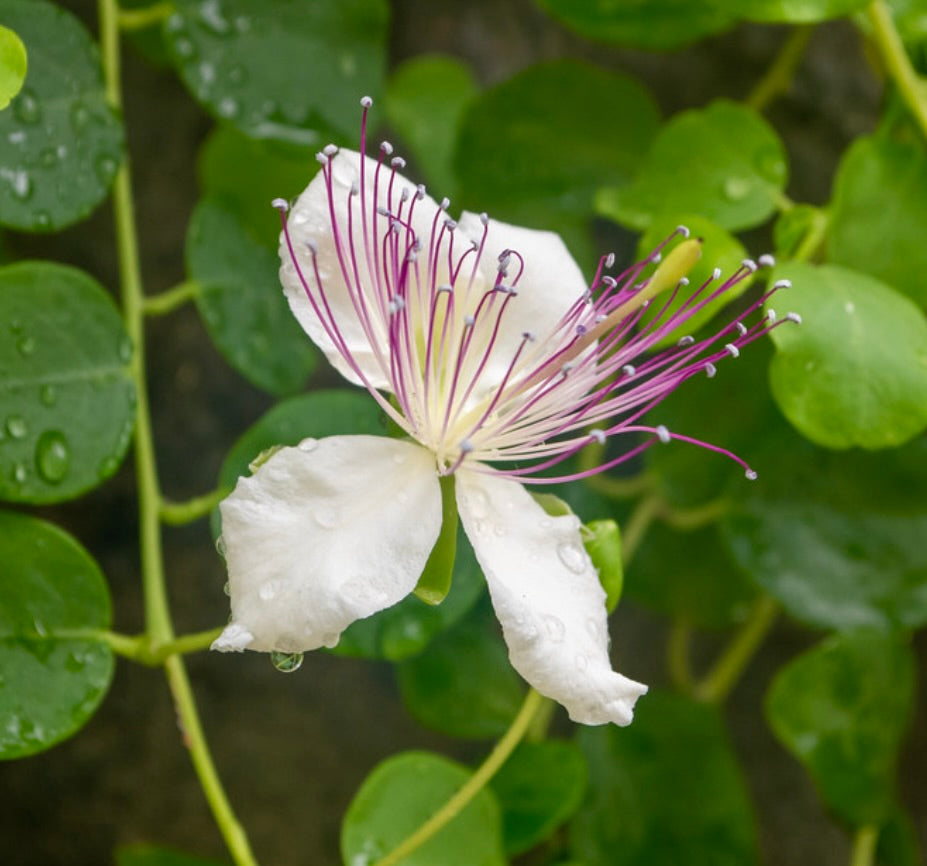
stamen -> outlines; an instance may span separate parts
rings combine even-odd
[[[686,335],[677,340],[677,346],[682,347],[690,346],[694,344],[695,340],[694,336],[690,335]]]
[[[392,154],[394,149],[392,144],[388,141],[384,140],[380,145],[380,150],[384,155],[389,156]]]
[[[742,323],[738,321],[734,324],[740,336],[745,336],[748,331],[747,327]]]
[[[745,268],[752,273],[758,269],[757,263],[751,259],[744,259],[741,264]]]
[[[613,267],[615,263],[615,255],[612,251],[605,256],[604,266],[609,269]]]
[[[600,429],[592,429],[588,431],[590,437],[596,442],[600,445],[604,445],[607,439],[607,437],[604,431]]]
[[[338,148],[335,144],[331,143],[323,147],[323,152],[326,156],[331,157],[338,153]]]
[[[676,226],[675,232],[681,235],[684,239],[688,239],[690,235],[690,231],[687,226],[682,225]]]
[[[732,358],[738,358],[740,354],[738,347],[732,343],[726,343],[724,348]]]
[[[777,317],[776,311],[771,308],[767,310],[766,315],[767,319],[770,323],[774,323],[776,321]]]
[[[315,156],[316,160],[323,166],[327,166],[329,162],[329,158],[326,154],[322,152],[318,152]]]
[[[662,444],[666,444],[670,442],[672,437],[668,429],[665,425],[658,425],[654,431],[656,433],[657,437]]]
[[[373,101],[371,97],[365,96],[360,99],[360,104],[363,108],[368,109],[373,105]]]
[[[792,284],[790,280],[786,279],[782,279],[774,282],[773,289],[775,290],[791,288]]]
[[[712,378],[717,374],[717,369],[715,365],[711,362],[707,362],[704,366],[704,370],[708,378]]]
[[[627,364],[622,366],[621,370],[624,375],[628,377],[635,375],[636,369],[633,365]]]
[[[721,267],[714,267],[712,274],[712,280],[716,280],[720,278],[722,274]]]
[[[392,158],[390,162],[391,166],[395,169],[401,169],[405,167],[406,163],[405,159],[400,156],[397,156]]]
[[[752,469],[748,468],[745,472],[746,479],[751,481],[756,480],[758,476],[756,471]]]
[[[775,259],[773,255],[769,254],[762,254],[758,259],[758,264],[762,267],[770,268],[775,266]]]
[[[280,211],[286,213],[289,209],[289,204],[287,200],[278,197],[273,199],[271,203],[272,207]]]
[[[800,325],[802,324],[802,319],[801,315],[796,312],[789,312],[785,318],[797,324]]]

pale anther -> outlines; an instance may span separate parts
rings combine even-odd
[[[770,323],[774,323],[777,319],[777,315],[774,309],[771,308],[767,310],[766,315],[767,319]]]
[[[677,340],[677,346],[683,347],[693,345],[695,341],[694,337],[691,335],[685,335]]]
[[[613,288],[617,287],[617,279],[607,275],[602,277],[602,281],[608,288]]]
[[[458,225],[457,221],[451,218],[447,218],[444,222],[445,227],[450,231],[454,231]]]
[[[320,164],[324,166],[329,163],[329,157],[325,154],[321,152],[317,152],[315,156],[316,159]]]
[[[627,364],[621,367],[621,371],[627,376],[632,376],[636,373],[636,369],[633,365]]]
[[[535,341],[536,336],[533,332],[529,331],[522,332],[522,336],[526,341],[531,342]]]
[[[488,213],[482,212],[479,216],[480,221],[484,227],[485,226],[488,225],[489,220]]]
[[[720,267],[715,267],[712,273],[712,279],[716,280],[721,277],[722,272]]]
[[[658,425],[655,430],[657,437],[661,443],[666,444],[671,441],[671,435],[667,427],[663,425]]]
[[[365,96],[360,99],[360,105],[364,108],[369,108],[372,106],[373,102],[372,98],[368,96]]]
[[[607,268],[612,268],[615,263],[615,253],[610,253],[606,255],[604,262],[604,266]]]
[[[359,188],[358,184],[355,180],[354,182],[352,182],[349,194],[352,196],[355,196],[359,194]]]
[[[594,440],[600,445],[604,445],[606,441],[607,437],[604,431],[597,429],[593,429],[589,431],[589,436]]]
[[[475,324],[475,320],[474,315],[468,314],[464,316],[463,322],[466,327],[471,327]]]
[[[657,264],[661,262],[663,257],[661,252],[657,251],[652,254],[649,259],[650,262]]]
[[[677,288],[683,288],[689,285],[689,278],[685,277],[681,277],[677,283]]]
[[[747,335],[748,329],[744,324],[740,322],[735,322],[735,326],[739,334],[742,336]]]
[[[741,264],[744,267],[752,273],[756,271],[758,267],[756,262],[751,259],[744,259]]]
[[[424,199],[426,192],[426,187],[424,184],[420,184],[417,186],[416,197],[420,200]]]
[[[460,443],[459,447],[461,454],[468,454],[473,452],[474,448],[472,442],[468,439],[463,439]]]
[[[400,169],[405,167],[406,163],[405,159],[400,156],[392,157],[390,165],[394,168],[398,168]]]
[[[800,325],[802,323],[802,319],[801,315],[796,312],[789,312],[786,317],[789,320],[795,323]]]
[[[273,199],[271,203],[273,208],[277,209],[283,212],[289,211],[289,203],[285,199],[277,197]]]
[[[690,231],[687,227],[683,225],[679,225],[676,229],[676,233],[680,234],[682,237],[687,239],[690,235]]]
[[[732,358],[738,358],[740,354],[740,351],[737,346],[732,343],[727,343],[729,344],[725,344],[725,349]]]
[[[449,197],[444,197],[439,204],[440,209],[445,210],[449,207],[450,203]]]
[[[323,148],[323,152],[325,155],[330,157],[335,155],[338,151],[338,147],[334,144],[330,143]]]
[[[762,254],[758,259],[758,264],[762,267],[771,267],[775,266],[775,259],[773,255],[769,254]]]
[[[752,481],[757,479],[757,472],[751,469],[745,470],[745,475],[746,479]]]
[[[775,282],[772,288],[776,290],[781,289],[790,288],[792,284],[790,280],[786,279],[782,279]]]
[[[705,364],[704,368],[707,378],[713,378],[716,374],[717,370],[714,364],[710,362]]]
[[[384,140],[380,145],[380,149],[384,154],[388,156],[392,154],[394,149],[392,145],[389,141]]]
[[[390,313],[394,314],[405,308],[405,302],[403,298],[399,296],[393,296],[388,303]]]
[[[307,239],[305,243],[310,252],[314,256],[316,256],[318,252],[318,247],[317,242],[311,239]]]

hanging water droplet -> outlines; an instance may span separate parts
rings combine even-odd
[[[277,670],[284,673],[289,673],[298,670],[302,665],[304,656],[302,652],[288,652],[275,651],[271,652],[271,662]]]
[[[747,178],[736,176],[730,176],[724,181],[723,188],[723,193],[726,198],[732,201],[739,201],[746,197],[750,192],[752,188],[752,182]]]
[[[35,340],[31,337],[22,337],[17,343],[17,349],[21,355],[25,357],[31,355],[35,349]]]
[[[54,386],[46,384],[40,387],[39,398],[42,405],[49,407],[54,406],[57,401],[57,393]]]
[[[315,450],[318,445],[318,440],[313,438],[305,438],[297,446],[299,450],[307,453]]]
[[[28,426],[24,418],[19,415],[11,415],[6,419],[5,428],[9,436],[14,439],[22,439],[28,434]]]
[[[558,545],[557,550],[558,556],[562,563],[571,571],[577,574],[581,574],[585,572],[586,568],[586,556],[577,542],[563,542]]]
[[[27,88],[23,88],[19,95],[13,102],[13,112],[17,120],[25,124],[35,124],[39,122],[41,118],[41,108],[33,92]]]
[[[39,437],[36,445],[35,458],[36,467],[41,477],[48,482],[54,484],[60,483],[68,473],[70,466],[70,453],[67,441],[62,433],[58,431],[45,431]]]
[[[27,479],[27,470],[24,464],[18,462],[14,467],[11,474],[14,481],[21,484]]]

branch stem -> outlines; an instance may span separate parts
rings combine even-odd
[[[147,296],[143,301],[143,308],[146,315],[157,316],[169,313],[182,306],[199,295],[202,289],[200,283],[190,280],[181,283],[174,287],[159,294]]]
[[[758,111],[763,111],[778,96],[787,92],[791,84],[794,73],[801,60],[813,29],[810,25],[796,27],[784,42],[776,58],[745,99],[745,104]]]
[[[185,525],[209,514],[228,494],[229,490],[221,487],[202,495],[182,502],[161,501],[159,511],[161,521],[166,524],[173,525]]]
[[[853,846],[851,854],[850,866],[875,866],[876,860],[876,853],[879,834],[879,827],[872,825],[866,825],[858,829],[854,837]]]

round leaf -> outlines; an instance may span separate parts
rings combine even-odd
[[[866,631],[837,635],[791,662],[777,674],[766,699],[766,714],[777,737],[806,766],[827,805],[852,826],[882,823],[890,816],[894,801],[895,769],[902,738],[910,720],[914,687],[915,665],[910,649],[893,634]]]
[[[8,111],[0,112],[0,223],[26,231],[47,231],[62,228],[87,216],[104,199],[123,158],[123,130],[117,114],[107,103],[97,49],[84,27],[74,16],[46,0],[0,0],[0,19],[19,34],[29,51],[30,65],[25,84]]]
[[[713,5],[742,19],[766,22],[810,23],[840,17],[848,14],[867,5],[867,0],[713,0]]]
[[[57,502],[75,497],[113,474],[128,447],[135,419],[135,393],[129,366],[133,350],[120,318],[108,295],[91,277],[76,269],[51,263],[27,262],[0,268],[0,488],[0,500],[35,503]]]
[[[110,603],[107,587],[96,563],[71,537],[48,523],[20,514],[0,511],[0,560],[5,568],[0,593],[0,759],[18,758],[37,753],[72,735],[90,718],[108,689],[113,670],[113,656],[108,644],[91,637],[79,637],[80,631],[107,628],[110,622]]]
[[[589,768],[589,786],[584,805],[571,823],[570,842],[572,856],[589,866],[623,866],[627,864],[654,866],[679,866],[682,856],[686,866],[744,866],[756,862],[756,844],[750,804],[717,709],[672,694],[651,691],[636,708],[634,724],[625,729],[612,726],[579,729],[578,739]]]
[[[596,203],[599,214],[640,231],[648,228],[658,215],[670,212],[699,214],[725,229],[736,230],[758,225],[772,215],[785,185],[788,171],[784,148],[775,131],[756,111],[745,106],[725,101],[716,101],[704,109],[691,110],[676,115],[660,131],[640,172],[631,184],[620,188],[607,188],[600,191]]]
[[[19,93],[24,82],[27,70],[27,55],[25,47],[18,35],[8,28],[0,26],[0,109],[6,108],[10,100]]]
[[[547,741],[535,743],[525,742],[520,745],[489,783],[502,809],[503,836],[507,855],[514,855],[527,851],[547,838],[579,808],[586,787],[588,772],[583,754],[573,742]]]
[[[658,113],[651,97],[636,80],[574,61],[560,61],[533,66],[475,98],[464,116],[456,150],[455,166],[464,206],[514,224],[558,231],[580,263],[592,259],[587,229],[593,214],[592,202],[595,189],[604,184],[619,185],[628,182],[643,158],[657,129]]]
[[[775,400],[793,425],[811,441],[829,448],[861,447],[875,449],[896,446],[912,438],[927,426],[927,320],[911,301],[873,278],[841,267],[795,263],[776,269],[775,278],[788,277],[793,283],[785,302],[802,316],[802,325],[778,327],[771,335],[778,351],[770,367],[770,380]]]
[[[359,97],[368,94],[375,97],[381,90],[384,74],[388,11],[384,0],[315,0],[311,3],[294,3],[289,0],[176,0],[174,13],[165,21],[164,32],[171,56],[190,92],[216,116],[231,123],[252,138],[268,138],[319,147],[321,130],[330,129],[355,139],[360,119]]]
[[[195,301],[212,339],[231,365],[256,386],[277,395],[291,393],[301,388],[316,365],[318,355],[308,337],[292,315],[279,283],[277,255],[253,239],[233,212],[220,201],[205,199],[196,208],[189,224],[186,245],[187,266],[190,277],[201,285]]]
[[[828,251],[830,260],[877,277],[910,297],[922,307],[927,307],[927,246],[923,242],[927,229],[927,154],[921,141],[895,140],[884,136],[857,139],[844,155],[836,178],[828,238]]]
[[[469,771],[448,759],[424,752],[406,752],[390,758],[377,766],[367,778],[350,805],[342,825],[341,846],[344,863],[369,865],[384,856],[420,826],[470,778]],[[402,860],[403,866],[505,866],[501,848],[498,807],[491,793],[484,787],[455,818],[421,846]]]
[[[411,59],[400,65],[389,79],[384,103],[386,118],[408,145],[437,198],[454,195],[455,181],[451,163],[458,129],[463,111],[477,94],[477,85],[469,67],[454,58],[438,56],[425,56]]]
[[[718,8],[721,4],[709,3],[693,3],[688,0],[538,0],[539,5],[572,30],[589,39],[650,50],[672,49],[725,29],[735,20],[735,16]]]

